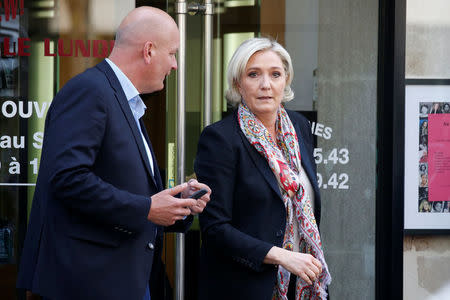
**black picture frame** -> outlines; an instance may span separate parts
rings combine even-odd
[[[426,121],[428,116],[420,115],[420,106],[426,106],[428,102],[433,103],[432,99],[438,95],[441,101],[450,103],[450,79],[440,78],[409,78],[405,80],[405,116],[404,125],[405,129],[404,146],[405,150],[404,157],[404,195],[403,199],[404,203],[404,233],[407,235],[450,235],[450,212],[441,212],[437,213],[429,212],[419,212],[420,208],[420,200],[425,202],[425,198],[421,200],[417,192],[417,198],[414,198],[414,190],[412,186],[416,173],[411,171],[415,166],[420,165],[420,159],[416,147],[411,146],[415,143],[417,144],[418,140],[414,141],[420,134],[418,129],[416,133],[412,130],[408,130],[409,127],[414,127],[425,119]],[[417,180],[416,184],[420,183]]]

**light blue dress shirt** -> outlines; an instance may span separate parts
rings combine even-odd
[[[148,158],[152,173],[153,176],[154,172],[154,168],[152,156],[147,142],[143,135],[139,120],[144,114],[147,107],[142,100],[139,95],[139,93],[135,87],[125,74],[110,60],[106,58],[107,63],[110,65],[118,79],[121,86],[124,92],[133,115],[140,132]]]

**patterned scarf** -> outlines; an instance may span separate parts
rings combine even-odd
[[[278,182],[286,210],[286,229],[282,248],[292,251],[294,247],[294,226],[299,225],[298,232],[299,248],[301,253],[309,253],[322,263],[322,272],[313,284],[309,285],[301,278],[297,276],[295,299],[327,299],[326,286],[331,283],[331,278],[324,258],[320,236],[309,197],[305,196],[304,189],[299,180],[301,160],[300,151],[296,132],[284,108],[280,106],[276,123],[277,145],[273,140],[265,127],[248,108],[245,104],[240,104],[238,111],[238,120],[242,131],[250,143],[267,161]],[[287,300],[287,295],[289,284],[290,272],[280,265],[277,274],[277,284],[274,289],[272,300]],[[297,218],[298,222],[293,218]]]

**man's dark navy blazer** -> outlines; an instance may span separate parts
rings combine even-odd
[[[131,299],[142,300],[149,281],[153,262],[160,260],[157,253],[161,249],[163,228],[147,220],[151,203],[150,196],[162,190],[162,182],[153,152],[154,176],[152,175],[142,138],[124,93],[116,76],[106,60],[70,80],[55,97],[47,114],[40,167],[25,244],[21,260],[17,286],[54,300],[65,299]],[[140,124],[148,144],[152,148],[143,123]],[[185,224],[177,224],[181,226],[172,230],[186,229]]]

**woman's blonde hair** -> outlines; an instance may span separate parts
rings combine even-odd
[[[273,51],[279,56],[283,64],[286,75],[286,85],[284,91],[284,96],[281,102],[286,102],[292,100],[294,97],[294,93],[290,87],[293,77],[293,71],[292,62],[289,53],[277,42],[268,38],[252,38],[243,42],[235,51],[228,65],[227,74],[228,89],[226,93],[225,97],[230,105],[235,106],[239,104],[241,100],[241,96],[238,88],[238,84],[248,62],[252,55],[260,51]]]

